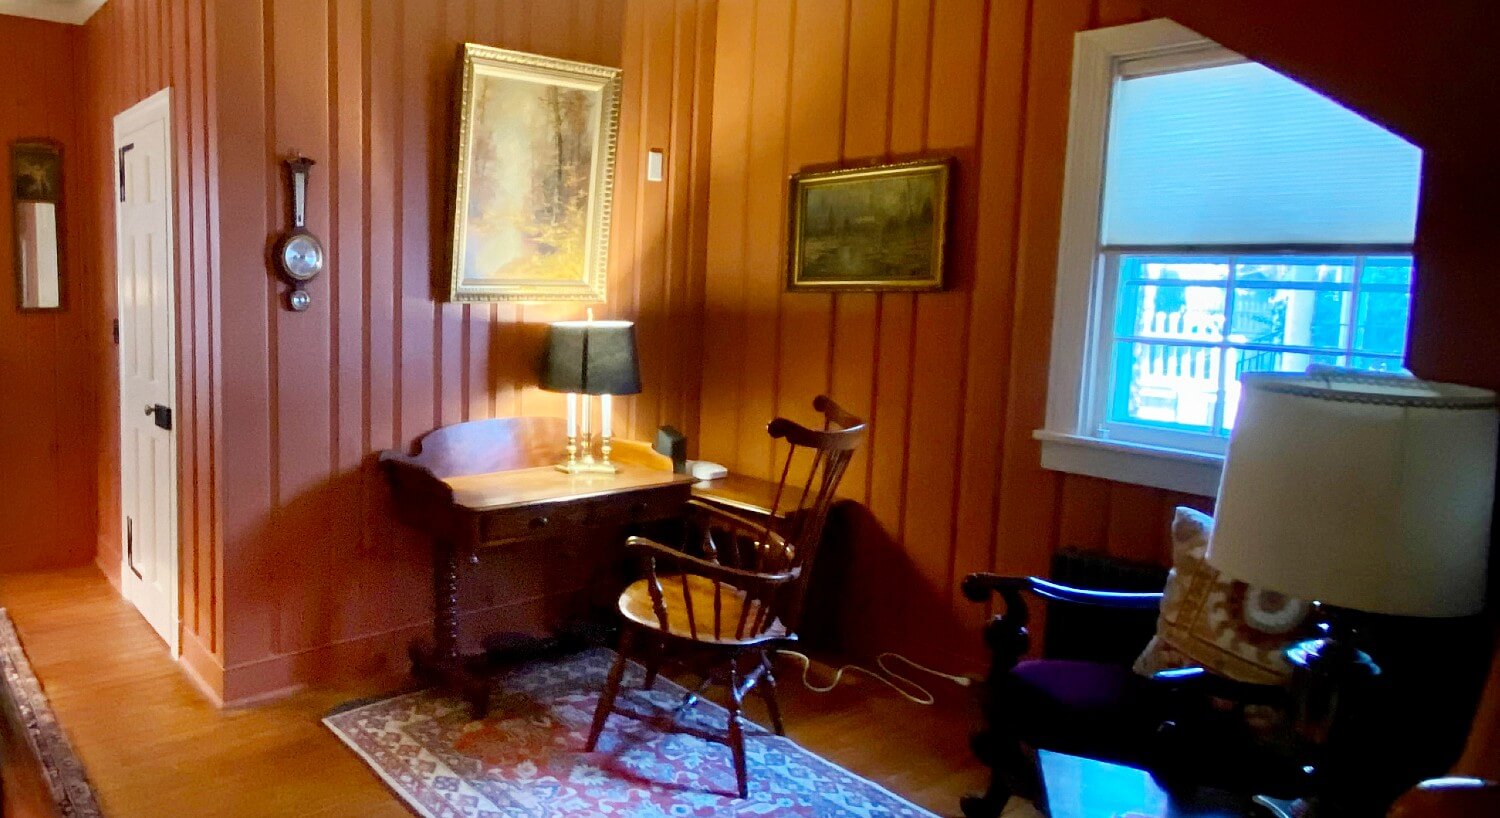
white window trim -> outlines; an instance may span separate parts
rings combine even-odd
[[[1099,243],[1105,159],[1113,91],[1121,62],[1150,58],[1165,68],[1189,62],[1198,65],[1241,61],[1243,57],[1170,20],[1154,20],[1125,26],[1082,32],[1075,37],[1071,100],[1045,428],[1033,433],[1040,442],[1043,468],[1207,496],[1216,495],[1223,459],[1221,455],[1102,439],[1092,434],[1088,396],[1096,390],[1087,382],[1098,375],[1095,338],[1101,327],[1103,274],[1100,264]]]

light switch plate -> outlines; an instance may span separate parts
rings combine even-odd
[[[664,166],[664,152],[658,149],[652,149],[648,151],[646,175],[647,181],[654,182],[659,182],[663,180]]]

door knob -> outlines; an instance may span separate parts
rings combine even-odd
[[[160,404],[146,405],[145,412],[145,416],[154,416],[155,425],[161,429],[170,431],[173,428],[172,423],[172,410],[168,407]]]

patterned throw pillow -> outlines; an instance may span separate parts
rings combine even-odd
[[[1173,561],[1160,610],[1156,634],[1134,665],[1135,672],[1148,676],[1160,670],[1197,665],[1226,678],[1258,684],[1279,684],[1287,681],[1291,670],[1282,654],[1283,648],[1306,635],[1310,604],[1275,592],[1258,589],[1224,577],[1205,560],[1213,519],[1195,510],[1179,506],[1172,525]]]

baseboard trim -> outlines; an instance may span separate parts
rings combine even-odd
[[[418,623],[336,642],[288,654],[277,655],[224,668],[224,707],[237,708],[268,702],[298,692],[313,684],[355,680],[365,683],[395,687],[405,682],[408,674],[407,647],[412,641],[430,633],[430,623]]]
[[[119,558],[117,553],[112,554],[101,548],[97,553],[94,562],[95,567],[100,571],[116,593],[122,593],[119,571]]]
[[[223,669],[223,707],[234,708],[263,703],[318,685],[355,683],[362,687],[384,690],[400,689],[410,685],[409,647],[413,642],[431,639],[432,620],[424,620],[303,650],[229,665]],[[551,621],[553,608],[565,598],[587,594],[587,589],[516,600],[503,604],[460,612],[461,649],[474,650],[483,647],[478,635],[505,632],[540,633],[522,625]]]
[[[210,700],[216,707],[222,708],[226,705],[223,693],[225,678],[225,672],[217,656],[199,641],[197,634],[183,630],[180,636],[181,654],[178,661],[184,674],[204,696]]]

